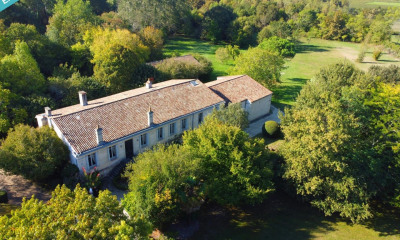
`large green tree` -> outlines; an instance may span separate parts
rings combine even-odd
[[[69,156],[69,152],[67,148],[54,131],[48,127],[44,127],[36,129],[26,125],[18,125],[14,127],[14,129],[10,130],[6,139],[2,143],[0,150],[0,168],[12,173],[21,175],[29,179],[36,181],[44,181],[53,175],[60,172],[61,168],[68,162]]]
[[[132,163],[127,166],[125,175],[129,180],[129,192],[125,197],[123,201],[124,206],[133,217],[143,217],[157,226],[173,221],[182,213],[189,213],[198,209],[203,202],[205,197],[203,184],[199,177],[201,169],[199,166],[199,160],[192,156],[188,150],[176,145],[171,145],[167,147],[160,145],[151,150],[147,151],[141,154],[135,159],[135,163]]]
[[[134,222],[128,219],[123,213],[123,209],[115,197],[108,190],[99,192],[99,197],[95,198],[88,193],[87,190],[78,185],[73,192],[64,185],[56,188],[52,194],[52,198],[46,203],[33,198],[23,201],[21,208],[12,212],[11,216],[4,216],[0,218],[0,236],[5,239],[146,239],[149,230],[148,226],[142,222]]]
[[[85,32],[86,31],[96,24],[96,17],[92,11],[89,1],[81,0],[70,0],[66,1],[62,0],[58,0],[54,8],[54,12],[52,16],[49,20],[49,25],[47,25],[47,30],[46,35],[53,41],[61,44],[68,47],[73,45],[82,39]]]
[[[376,125],[391,114],[384,108],[378,108],[380,112],[387,114],[374,120],[374,109],[364,103],[371,97],[370,88],[373,88],[376,78],[371,78],[348,63],[341,63],[325,68],[311,81],[306,84],[300,93],[293,108],[286,109],[281,126],[286,140],[280,149],[285,159],[286,168],[284,178],[292,182],[298,194],[329,215],[338,212],[342,216],[357,221],[370,217],[371,213],[369,203],[373,197],[385,195],[388,186],[393,184],[395,174],[386,173],[399,171],[393,168],[393,151],[386,147],[385,141],[379,141],[385,129],[378,131]],[[374,96],[372,102],[378,103]]]
[[[218,120],[225,124],[238,127],[243,130],[247,128],[249,125],[248,116],[248,112],[246,111],[242,108],[240,103],[236,103],[234,104],[232,103],[227,106],[223,106],[219,109],[214,109],[212,113],[206,118],[213,118]]]
[[[269,88],[275,85],[280,79],[281,70],[283,69],[284,61],[281,56],[260,48],[250,48],[249,50],[241,54],[235,61],[235,67],[231,70],[230,74],[246,74],[265,86]]]
[[[94,77],[97,79],[114,93],[129,89],[132,81],[134,71],[148,59],[150,53],[149,48],[145,46],[138,35],[132,33],[127,30],[123,30],[117,29],[115,30],[98,28],[91,31],[91,33],[86,35],[85,40],[86,44],[90,46],[90,50],[93,56],[92,62],[94,65]]]
[[[207,195],[211,200],[221,204],[249,204],[258,203],[265,199],[266,195],[273,190],[271,164],[271,155],[265,148],[264,139],[253,139],[249,137],[247,133],[243,131],[238,127],[224,124],[217,119],[209,118],[198,128],[194,130],[185,132],[183,136],[183,146],[190,149],[193,155],[201,159],[200,166],[202,173],[201,177],[206,185]]]

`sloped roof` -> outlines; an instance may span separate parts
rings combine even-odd
[[[153,112],[153,118],[154,124],[159,124],[176,118],[211,106],[223,102],[223,99],[218,96],[199,80],[189,79],[184,80],[172,80],[156,84],[150,89],[144,87],[128,91],[91,101],[89,101],[87,106],[76,105],[52,111],[52,121],[60,130],[73,149],[77,153],[81,153],[96,147],[97,145],[95,130],[98,124],[103,130],[103,138],[105,142],[109,142],[148,128],[147,112],[150,106]]]
[[[199,64],[200,64],[198,60],[191,55],[183,55],[185,56],[181,56],[169,58],[157,61],[155,61],[147,63],[145,63],[154,67],[155,67],[159,64],[160,64],[165,61],[177,61],[186,63]]]
[[[237,103],[246,100],[253,102],[272,94],[272,92],[247,75],[240,75],[236,76],[232,76],[220,77],[215,81],[210,82],[205,85],[221,97],[227,102]]]

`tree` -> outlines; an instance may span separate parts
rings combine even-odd
[[[369,206],[371,199],[377,195],[382,196],[392,181],[389,172],[393,163],[391,150],[384,147],[384,143],[379,141],[381,134],[374,127],[377,123],[371,120],[371,115],[374,111],[365,102],[369,96],[368,92],[374,81],[348,63],[341,63],[325,68],[311,81],[306,84],[300,93],[293,108],[285,110],[285,114],[282,118],[282,130],[285,136],[285,141],[280,149],[285,159],[285,168],[284,178],[292,182],[298,194],[328,215],[338,212],[342,216],[350,219],[355,222],[370,217],[371,213]]]
[[[90,46],[90,50],[93,56],[92,62],[94,65],[94,77],[97,79],[114,93],[129,89],[130,84],[133,72],[148,59],[149,53],[149,49],[145,46],[144,46],[138,35],[132,33],[127,30],[114,30],[97,28],[90,33],[86,35],[85,39],[86,43]]]
[[[4,216],[0,218],[0,235],[7,239],[113,239],[145,239],[150,230],[148,226],[141,221],[134,222],[128,219],[123,213],[123,209],[115,197],[108,190],[100,192],[99,196],[95,198],[89,194],[86,189],[80,187],[78,184],[73,192],[63,185],[58,187],[53,191],[51,199],[46,203],[38,200],[33,197],[29,200],[24,199],[21,208],[13,211],[10,217]]]
[[[24,125],[17,125],[9,132],[0,149],[0,167],[6,171],[16,174],[19,174],[29,179],[36,181],[44,181],[53,175],[60,172],[61,168],[67,163],[69,157],[69,153],[67,148],[54,131],[48,127],[44,127],[37,129]]]
[[[221,106],[220,110],[215,109],[214,108],[213,113],[206,117],[210,118],[215,119],[225,124],[238,127],[243,130],[245,130],[249,125],[248,116],[248,112],[247,112],[241,107],[240,103],[237,103],[233,104],[229,104],[226,108],[225,106]]]
[[[139,34],[144,44],[145,45],[150,48],[150,53],[149,60],[157,60],[161,59],[163,54],[162,52],[164,41],[164,35],[162,31],[150,26],[147,27],[142,29]]]
[[[189,7],[184,0],[167,0],[163,1],[143,0],[122,0],[118,2],[118,12],[122,17],[128,21],[131,26],[132,30],[136,31],[149,26],[152,26],[158,29],[168,32],[173,32],[177,30],[181,25],[182,21],[189,12]]]
[[[92,11],[89,1],[79,0],[69,0],[65,2],[62,0],[58,0],[54,8],[54,12],[53,16],[49,20],[49,25],[47,25],[47,30],[46,34],[50,40],[59,43],[64,46],[69,47],[73,45],[82,40],[83,34],[88,30],[95,25],[96,17]]]
[[[266,39],[262,42],[260,43],[258,47],[262,49],[267,50],[273,53],[275,53],[283,57],[294,57],[295,53],[295,45],[291,41],[274,36],[273,37]]]
[[[243,131],[237,127],[224,124],[217,119],[209,118],[200,127],[194,130],[185,132],[183,136],[183,146],[188,149],[195,157],[201,159],[200,168],[202,171],[201,179],[203,179],[206,187],[207,196],[212,200],[220,204],[252,204],[261,202],[265,198],[267,194],[273,190],[270,154],[265,148],[264,139],[252,139]]]
[[[199,177],[201,169],[199,166],[199,159],[195,158],[185,149],[177,145],[171,145],[167,147],[162,145],[158,145],[152,150],[147,151],[141,154],[135,159],[135,163],[130,163],[126,168],[125,176],[129,178],[129,192],[125,197],[122,202],[127,211],[134,217],[142,217],[159,227],[164,223],[170,222],[176,219],[181,213],[190,213],[198,209],[204,201],[204,185]]]
[[[257,38],[258,42],[262,42],[265,38],[269,38],[273,36],[276,36],[284,39],[292,37],[292,29],[290,25],[285,21],[281,20],[277,21],[273,21],[267,26],[262,29],[258,34]]]
[[[281,56],[272,53],[266,50],[261,49],[257,48],[250,48],[249,50],[241,54],[235,61],[235,67],[231,70],[231,74],[246,74],[265,86],[265,87],[269,88],[279,82],[281,69],[283,69],[284,61]]]
[[[231,8],[223,5],[219,5],[212,8],[207,11],[204,15],[202,26],[203,31],[202,33],[202,37],[209,40],[213,41],[215,43],[219,41],[228,39],[229,31],[232,22],[236,17]]]
[[[44,90],[45,84],[45,79],[41,73],[37,63],[31,54],[28,45],[24,42],[17,42],[15,45],[14,54],[5,56],[0,62],[0,83],[2,83],[3,87],[11,90],[13,93],[26,96],[35,93],[40,93]]]

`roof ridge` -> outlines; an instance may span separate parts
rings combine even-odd
[[[109,104],[115,103],[135,97],[139,96],[160,90],[179,85],[195,80],[195,81],[199,79],[171,79],[167,81],[179,80],[183,80],[182,82],[175,84],[162,87],[161,88],[145,92],[140,93],[136,95],[131,96],[113,101],[88,108],[73,112],[65,114],[61,114],[60,116],[52,116],[54,120],[55,119],[60,117],[67,116],[73,114],[79,113],[85,111],[98,108],[104,106],[111,105]],[[104,98],[119,94],[124,93],[122,92],[108,96],[104,97]],[[139,89],[139,88],[136,88],[129,90],[123,92],[126,92],[134,90]],[[142,88],[146,88],[144,85]],[[92,101],[96,100],[95,98],[94,100],[90,100]],[[57,109],[55,110],[59,110],[61,109]],[[164,82],[159,82],[162,83]],[[102,98],[97,98],[100,99]],[[80,104],[75,104],[78,105]]]
[[[213,84],[212,86],[218,85],[223,83],[238,79],[239,78],[246,76],[249,76],[246,74],[242,74],[244,75],[237,75],[236,77],[224,80],[223,80],[220,82]],[[217,81],[218,81],[218,79],[216,80],[213,82]],[[228,77],[230,76],[225,76]],[[211,83],[212,83],[212,82],[208,82]]]

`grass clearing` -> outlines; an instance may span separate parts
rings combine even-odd
[[[226,64],[221,62],[216,59],[215,52],[218,48],[226,46],[224,45],[215,45],[207,41],[179,36],[180,37],[174,37],[167,40],[164,49],[164,55],[170,55],[178,53],[180,55],[185,55],[193,53],[201,54],[200,55],[205,57],[212,62],[214,70],[211,75],[211,80],[215,79],[219,76],[223,76],[228,75],[228,69],[234,66],[232,61]]]
[[[400,1],[398,0],[350,0],[350,7],[353,8],[375,8],[382,7],[384,8],[389,7],[393,7],[400,6]]]
[[[334,63],[347,60],[352,62],[357,67],[365,71],[370,67],[374,65],[381,65],[386,66],[391,64],[400,65],[400,60],[384,52],[378,62],[372,59],[372,52],[374,51],[374,47],[370,47],[367,51],[366,56],[363,63],[357,63],[356,60],[361,48],[361,44],[347,42],[333,41],[318,39],[305,40],[304,38],[298,46],[296,56],[286,63],[286,69],[282,71],[281,83],[277,86],[271,89],[274,93],[273,98],[273,104],[281,109],[285,106],[292,105],[294,102],[303,85],[316,74],[318,73],[320,69]]]

